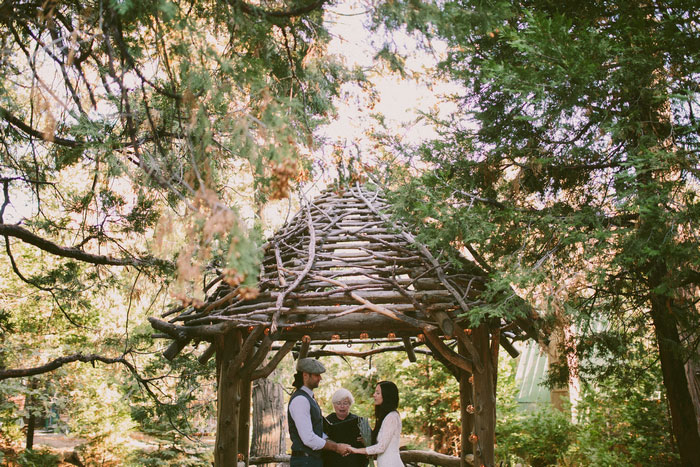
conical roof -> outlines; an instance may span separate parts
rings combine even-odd
[[[448,263],[440,261],[390,217],[389,207],[381,192],[356,185],[341,192],[328,190],[312,201],[303,203],[299,212],[265,244],[257,295],[226,283],[224,275],[210,290],[206,303],[198,307],[189,307],[167,322],[151,318],[152,326],[177,340],[169,350],[171,358],[192,339],[210,340],[235,328],[255,329],[278,340],[294,341],[309,336],[314,339],[358,339],[418,336],[438,345],[438,335],[455,338],[472,347],[463,330],[470,307],[478,303],[488,276],[474,264],[465,260],[458,269]]]

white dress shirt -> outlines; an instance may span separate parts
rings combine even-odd
[[[300,437],[305,445],[313,450],[320,450],[326,445],[325,437],[319,437],[314,433],[311,421],[309,400],[302,396],[296,396],[291,402],[289,406],[289,412],[295,424]],[[305,386],[300,387],[313,398],[313,391]]]

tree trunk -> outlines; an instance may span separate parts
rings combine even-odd
[[[239,437],[238,450],[239,456],[243,455],[243,460],[246,467],[249,465],[250,431],[250,419],[251,403],[252,383],[250,379],[247,377],[240,380],[240,388],[241,400],[239,412]]]
[[[284,405],[284,395],[282,386],[265,378],[255,380],[253,387],[253,404],[251,457],[271,457],[286,453],[285,435],[286,431],[286,409]]]
[[[474,416],[468,412],[468,408],[472,403],[472,394],[473,390],[472,385],[469,381],[470,374],[464,370],[460,370],[459,386],[460,392],[460,404],[461,426],[460,449],[459,455],[461,460],[460,467],[466,467],[470,464],[467,461],[467,455],[471,449],[471,445],[469,441],[469,436],[473,430],[474,422]],[[467,355],[463,353],[460,347],[460,354]]]
[[[232,361],[240,350],[242,341],[240,331],[235,331],[218,339],[216,356],[218,381],[217,392],[217,429],[214,456],[214,466],[219,467],[237,466],[238,453],[239,419],[239,413],[241,394],[240,378],[238,369],[231,367]]]
[[[687,381],[688,379],[689,390],[693,404],[696,418],[696,423],[700,432],[700,364],[696,359],[700,359],[700,349],[693,357],[695,358],[688,361],[685,366]]]
[[[664,385],[666,388],[671,412],[673,432],[677,442],[681,459],[681,464],[685,466],[700,467],[700,458],[697,454],[697,448],[700,444],[697,420],[686,376],[685,362],[680,351],[682,346],[678,330],[678,324],[672,308],[673,304],[671,299],[651,293],[651,313],[658,345]]]
[[[36,412],[35,405],[36,399],[34,395],[35,392],[38,387],[38,380],[35,378],[31,378],[29,387],[30,391],[25,400],[25,408],[28,412],[26,427],[25,450],[32,450],[36,425]]]
[[[27,418],[26,431],[26,440],[25,449],[29,450],[33,449],[33,445],[34,437],[36,422],[36,417],[33,410],[33,406],[29,405],[29,414]]]
[[[696,418],[697,425],[700,433],[700,347],[698,343],[700,336],[693,336],[693,329],[687,329],[679,328],[681,339],[688,342],[690,347],[697,349],[691,355],[685,366],[687,380]],[[690,313],[700,317],[700,304],[695,303],[695,297],[700,296],[700,286],[695,286],[679,291],[679,306],[690,307]]]
[[[477,438],[473,444],[474,465],[488,467],[493,467],[495,463],[495,455],[494,451],[495,439],[496,405],[495,395],[494,374],[495,369],[493,365],[492,353],[490,347],[490,340],[489,329],[485,323],[473,330],[472,338],[485,370],[481,373],[474,371],[473,376],[473,388],[475,411],[473,432]]]

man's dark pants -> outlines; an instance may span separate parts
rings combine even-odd
[[[322,458],[312,457],[302,457],[292,456],[290,460],[290,467],[323,467],[323,462]]]

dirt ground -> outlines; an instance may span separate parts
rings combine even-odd
[[[34,443],[35,447],[46,446],[58,451],[65,452],[71,452],[79,445],[87,441],[81,438],[73,437],[57,433],[41,431],[36,431],[34,438]],[[134,448],[147,450],[160,448],[158,442],[152,438],[142,433],[130,433],[128,444]],[[205,444],[213,446],[215,439],[213,436],[204,436],[198,439]]]
[[[79,438],[72,437],[61,434],[40,431],[36,431],[34,437],[34,443],[35,447],[46,446],[58,451],[73,451],[75,447],[85,442],[86,440]]]

